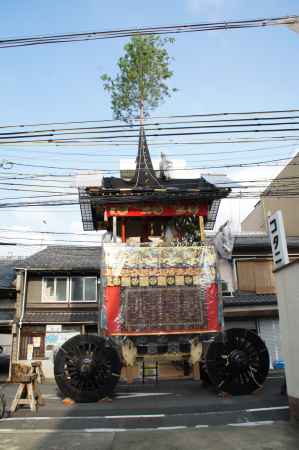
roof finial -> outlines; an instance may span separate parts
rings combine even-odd
[[[134,183],[134,187],[160,187],[159,181],[154,170],[147,143],[144,129],[143,124],[140,128],[138,152],[136,162],[136,166],[135,173],[132,179],[132,183]]]

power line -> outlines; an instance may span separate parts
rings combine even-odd
[[[156,146],[172,146],[177,145],[181,146],[192,145],[204,145],[227,144],[245,144],[271,142],[299,142],[299,135],[282,135],[276,136],[243,137],[233,138],[230,137],[196,141],[184,140],[175,141],[172,139],[158,142],[151,139],[147,139],[151,147]],[[69,147],[99,147],[103,146],[108,147],[115,147],[132,145],[137,146],[138,140],[134,138],[134,141],[130,140],[130,135],[126,141],[121,141],[113,140],[113,142],[102,140],[94,140],[98,138],[91,140],[81,140],[78,138],[74,140],[69,139],[67,140],[39,140],[13,141],[1,142],[1,146],[7,146],[8,148],[11,146],[16,147],[21,145],[24,147],[30,146],[41,147],[41,146],[62,147],[68,148]],[[163,135],[151,135],[154,137],[162,137],[164,138],[168,136],[173,137],[169,134]],[[181,133],[176,137],[181,137],[188,136],[188,134]]]
[[[39,190],[27,189],[12,188],[8,188],[0,187],[0,190],[10,191],[25,192],[30,192],[48,194],[52,194],[47,196],[49,196],[64,195],[66,196],[71,195],[76,195],[75,193],[61,192],[60,193],[56,191]]]
[[[285,16],[281,17],[246,20],[241,20],[221,22],[212,22],[193,24],[179,24],[167,26],[145,27],[139,27],[123,29],[119,29],[104,31],[99,31],[76,33],[67,33],[52,35],[31,36],[10,38],[2,38],[0,41],[0,48],[6,48],[26,46],[85,41],[104,39],[121,38],[130,37],[136,35],[153,35],[176,34],[193,32],[214,31],[234,29],[255,28],[293,24],[298,22],[298,16]]]
[[[214,166],[199,166],[187,168],[168,169],[174,171],[186,171],[202,169],[202,170],[222,168],[245,167],[249,166],[262,165],[266,164],[271,163],[279,162],[288,160],[291,157],[286,157],[282,158],[260,161],[247,163],[229,164],[220,165]],[[90,172],[95,171],[96,173],[100,172],[107,173],[114,173],[120,171],[117,169],[99,169],[97,172],[93,169],[86,169],[70,167],[52,166],[46,165],[32,164],[13,162],[14,165],[18,166],[31,167],[42,168],[63,170],[67,170],[90,171]],[[142,170],[144,169],[139,169]]]
[[[95,247],[100,248],[101,248],[101,241],[100,243],[99,241],[97,246],[93,245],[88,245],[87,246],[88,242],[85,243],[85,245],[78,245],[74,246],[70,243],[69,245],[63,244],[56,244],[50,241],[51,242],[43,242],[39,244],[33,244],[17,242],[11,243],[7,243],[3,242],[2,244],[13,245],[23,247],[58,247],[60,248],[60,254],[61,256],[70,257],[89,257],[92,255],[89,253],[82,253],[81,250],[78,254],[70,253],[63,253],[63,255],[61,255],[61,248],[64,247],[68,252],[70,248],[74,249],[74,247],[79,250],[81,248],[86,250],[87,251],[90,247],[90,249],[94,249]],[[22,266],[22,261],[27,259],[34,255],[30,255],[24,257],[17,266],[17,267],[21,268]]]
[[[0,184],[1,186],[5,185],[12,186],[22,186],[26,187],[43,186],[46,188],[54,188],[73,189],[74,191],[74,186],[66,186],[52,185],[44,184],[45,182],[41,185],[42,184],[36,184],[38,185],[33,184],[21,183],[2,182],[0,177]],[[54,192],[55,194],[55,191]]]
[[[21,239],[23,240],[21,241],[41,241],[41,239],[40,238],[36,238],[24,237],[24,235]],[[14,240],[17,238],[15,237],[0,236],[0,239],[11,241],[9,240]],[[70,242],[70,240],[64,239],[53,239],[53,240],[49,242]],[[73,240],[73,238],[71,242],[76,243],[81,243],[86,244],[86,240]],[[98,244],[101,242],[99,241],[87,241],[90,243]]]
[[[79,205],[79,201],[47,201],[43,202],[42,201],[38,202],[24,202],[4,203],[0,204],[0,209],[6,210],[12,208],[27,208],[43,206],[44,207],[52,207],[50,208],[57,207],[75,205]],[[242,192],[231,195],[226,199],[243,199],[245,198],[258,199],[260,192]],[[268,197],[284,198],[295,197],[299,197],[299,189],[296,191],[290,191],[269,193]]]
[[[290,177],[271,178],[244,180],[232,180],[217,182],[216,180],[216,185],[223,186],[228,186],[232,189],[246,189],[250,187],[254,183],[256,187],[265,188],[268,183],[272,182],[271,185],[288,186],[291,184],[283,184],[286,180],[293,181],[293,184],[298,182],[299,177],[294,176]],[[60,196],[65,197],[69,195],[77,195],[77,190],[71,193],[65,192],[40,190],[16,189],[8,187],[9,188],[1,188],[9,191],[12,190],[18,190],[21,192],[28,192],[41,193],[45,194],[47,193],[50,195],[31,196],[27,196],[7,198],[7,197],[0,199],[1,200],[16,199],[31,198],[54,197]],[[3,183],[9,186],[13,185],[25,186],[29,186],[37,188],[43,186],[50,187],[50,185],[45,186],[40,184],[30,185],[18,183]],[[61,188],[61,186],[51,186],[54,187]],[[0,185],[2,184],[0,181]],[[205,174],[202,175],[205,176]]]
[[[70,143],[100,142],[103,142],[121,138],[123,139],[130,138],[137,138],[140,136],[136,134],[134,135],[123,135],[117,136],[115,135],[79,137],[57,138],[49,136],[49,139],[39,139],[41,136],[31,136],[30,139],[20,140],[15,140],[16,138],[1,141],[1,145],[14,144],[34,143],[39,145],[45,143],[49,144]],[[254,134],[259,133],[294,132],[298,132],[299,128],[289,128],[261,129],[257,128],[255,129],[222,130],[214,131],[192,131],[164,133],[148,133],[146,137],[177,137],[214,135],[233,134],[246,134],[250,133]],[[297,140],[298,136],[291,135],[290,137]],[[287,137],[282,135],[282,139]],[[46,135],[41,137],[47,137]]]
[[[88,232],[81,233],[71,232],[63,232],[51,231],[31,230],[13,230],[9,228],[0,228],[1,233],[2,231],[14,233],[19,233],[26,234],[31,233],[46,234],[61,235],[65,235],[84,236],[89,236]]]
[[[242,149],[230,151],[214,151],[206,152],[200,151],[189,153],[184,151],[184,157],[189,156],[188,161],[196,164],[212,163],[221,157],[222,162],[233,162],[237,156],[239,161],[241,153],[247,156],[252,153],[259,153],[260,156],[266,157],[265,153],[271,152],[272,155],[278,151],[281,156],[285,156],[285,159],[292,157],[293,152],[284,152],[281,154],[281,149],[294,149],[297,144],[289,144],[287,145],[262,147],[251,149]],[[22,181],[30,180],[34,182],[37,181],[43,181],[43,183],[50,183],[52,180],[46,180],[47,175],[43,174],[37,174],[35,175],[15,177],[11,176],[0,176],[0,184],[9,184],[7,183],[3,183],[2,180],[7,181],[13,180]],[[167,157],[174,161],[177,159],[186,161],[180,154],[167,152]],[[74,189],[74,184],[70,185],[71,180],[64,179],[55,180],[56,183],[60,183],[69,184],[65,188],[70,189]],[[88,155],[72,153],[70,155],[62,153],[63,156],[81,156],[89,164],[90,160]],[[116,155],[106,154],[104,155],[92,155],[99,161],[104,157],[111,158],[116,157]],[[116,172],[119,169],[113,169],[106,166],[94,173],[100,173],[101,171],[112,170]],[[137,158],[132,154],[130,155],[120,155],[124,158],[128,158],[131,162]],[[182,168],[178,168],[177,170],[175,166],[170,170],[174,171],[179,170],[192,170],[194,167]],[[62,159],[56,153],[51,155],[51,160]],[[58,187],[60,186],[47,184],[46,187]],[[160,158],[159,155],[152,154],[152,158]],[[24,159],[31,161],[34,156]],[[204,159],[208,156],[212,156],[212,159]],[[12,160],[9,162],[13,165],[15,161]],[[28,186],[29,185],[24,183],[19,185]],[[64,176],[68,179],[68,173]],[[61,165],[60,169],[65,169]],[[71,175],[75,178],[76,174]],[[18,185],[17,183],[10,183],[13,184]]]
[[[176,121],[170,120],[166,116],[163,122],[146,122],[142,127],[146,130],[151,130],[150,126],[153,126],[159,129],[159,127],[167,125],[205,124],[212,124],[213,125],[198,126],[200,128],[204,127],[209,128],[216,124],[225,124],[223,125],[216,125],[220,127],[238,126],[236,124],[232,124],[232,122],[240,122],[244,126],[254,126],[254,124],[244,124],[244,122],[265,122],[265,125],[270,125],[268,126],[279,124],[281,120],[292,120],[299,119],[299,116],[295,115],[296,116],[280,116],[262,117],[260,116],[243,118],[239,118],[199,120],[185,120],[190,116],[185,116],[184,120]],[[53,133],[64,132],[89,131],[108,130],[111,132],[119,132],[125,128],[125,131],[132,131],[137,128],[140,129],[141,127],[140,123],[128,123],[124,124],[86,127],[81,127],[44,129],[40,130],[38,129],[0,133],[0,136],[12,136],[25,135],[35,133]],[[275,120],[275,123],[266,123],[270,120]],[[290,124],[294,122],[286,122]],[[17,128],[17,125],[13,126]],[[5,127],[0,127],[0,129]],[[23,129],[24,125],[22,125]]]
[[[222,168],[242,167],[260,165],[267,165],[270,163],[274,163],[284,161],[291,159],[291,155],[286,157],[275,159],[258,161],[246,163],[230,164],[226,164],[214,166],[199,166],[183,168],[173,168],[168,170],[175,171],[190,171],[199,169],[204,170]],[[113,173],[118,172],[118,169],[110,169],[102,168],[97,170],[89,168],[82,169],[82,168],[67,167],[37,164],[22,163],[15,161],[10,161],[10,164],[18,166],[42,168],[43,169],[71,170],[78,171],[84,171],[86,175],[98,175],[101,173]],[[51,180],[45,180],[45,178],[55,177],[66,178],[77,176],[78,174],[74,173],[62,174],[57,173],[57,174],[50,173],[44,174],[38,173],[34,174],[30,174],[14,172],[10,172],[10,174],[15,174],[21,176],[23,180],[29,179],[36,180],[42,177],[47,184]],[[36,186],[35,184],[15,183],[10,183],[2,182],[1,179],[7,180],[14,179],[20,179],[17,177],[0,177],[0,184],[5,185]],[[47,185],[43,184],[43,186],[48,187],[52,186],[53,187],[61,188],[61,186],[55,185]],[[64,188],[70,189],[74,188],[74,186],[64,186]],[[66,180],[57,180],[57,182],[69,182]],[[255,151],[259,151],[261,149],[252,149]],[[216,160],[204,160],[213,162]],[[216,155],[222,152],[214,153]],[[298,163],[289,163],[295,165]]]
[[[248,115],[250,116],[259,114],[260,115],[287,114],[295,113],[299,113],[299,109],[289,109],[274,109],[270,110],[248,111],[232,111],[211,113],[185,114],[176,115],[176,114],[164,116],[151,116],[151,118],[145,118],[145,125],[149,121],[156,119],[166,120],[196,118],[218,117],[241,116]],[[99,120],[89,120],[75,121],[53,122],[29,123],[12,124],[8,124],[0,126],[0,129],[11,128],[18,128],[37,127],[41,126],[64,125],[82,124],[93,123],[116,123],[121,124],[117,126],[139,126],[139,124],[135,125],[133,120],[133,124],[125,124],[117,119],[101,119]],[[264,117],[264,120],[270,120],[273,118],[269,117],[268,119]],[[137,117],[134,119],[136,121],[140,119]],[[248,119],[238,119],[241,120],[250,120]],[[288,117],[281,117],[284,118],[290,118]]]
[[[299,116],[271,117],[263,117],[258,116],[252,117],[234,119],[210,120],[189,120],[177,121],[157,122],[147,123],[143,125],[144,131],[161,131],[178,130],[199,129],[222,128],[250,127],[292,125],[298,125],[297,120]],[[1,140],[10,139],[16,139],[44,137],[51,137],[67,135],[104,134],[109,137],[108,133],[112,134],[124,132],[131,133],[140,128],[140,124],[119,124],[121,125],[104,126],[60,128],[44,129],[34,129],[10,132],[1,132],[0,135]],[[136,137],[136,135],[132,136],[126,134],[123,138]]]
[[[47,201],[45,202],[28,202],[12,203],[0,204],[0,212],[2,208],[4,210],[15,208],[20,208],[20,209],[43,206],[45,208],[51,207],[51,208],[79,205],[79,202],[71,201]],[[299,197],[299,189],[295,191],[285,191],[271,192],[267,193],[266,197],[286,198]],[[248,192],[249,193],[239,191],[239,193],[233,194],[226,198],[229,200],[232,199],[242,199],[246,198],[251,199],[257,199],[260,195],[260,191]],[[42,211],[43,212],[47,211],[44,208]],[[65,210],[59,212],[65,213]],[[57,211],[55,209],[55,214]]]
[[[194,156],[217,155],[234,154],[272,150],[289,148],[293,148],[298,145],[294,143],[292,144],[273,146],[261,147],[253,149],[234,150],[224,151],[223,150],[214,152],[209,150],[208,153],[194,152],[191,153],[184,151],[184,156]],[[113,157],[117,157],[121,156],[123,158],[134,158],[135,154],[123,154],[121,155],[113,153],[107,154],[95,154],[72,152],[59,152],[55,148],[54,155],[71,156],[75,156],[87,158],[90,157],[100,158]],[[7,152],[15,151],[19,152],[20,151],[32,152],[34,153],[39,150],[35,150],[20,148],[22,149],[11,149]],[[167,157],[177,157],[181,156],[176,153],[167,152]],[[49,152],[44,151],[43,154],[47,154],[53,157],[53,151]],[[153,155],[154,158],[158,156]],[[153,152],[150,153],[153,154]]]

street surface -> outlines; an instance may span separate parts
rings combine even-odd
[[[86,450],[161,450],[173,449],[182,450],[269,450],[298,450],[299,430],[288,424],[288,407],[286,397],[280,394],[280,388],[283,377],[282,372],[272,372],[262,390],[252,396],[234,397],[219,397],[212,387],[205,388],[198,382],[187,380],[161,382],[157,385],[153,383],[126,385],[119,385],[115,396],[112,401],[87,404],[64,405],[57,392],[55,384],[40,386],[46,403],[36,414],[26,409],[20,409],[12,416],[0,421],[0,450],[64,450],[80,448]],[[16,391],[17,385],[5,385],[5,390],[9,405]]]
[[[280,394],[280,388],[283,376],[281,372],[273,372],[269,377],[262,390],[250,396],[230,397],[219,397],[212,387],[205,388],[198,382],[192,380],[162,381],[157,384],[152,383],[127,385],[123,384],[118,386],[115,397],[110,401],[101,401],[97,403],[64,405],[59,396],[55,384],[40,386],[46,403],[36,414],[25,408],[19,409],[13,416],[0,421],[0,430],[67,430],[80,430],[84,432],[91,430],[109,429],[113,430],[170,428],[175,427],[201,427],[215,425],[258,423],[267,423],[274,421],[288,421],[288,407],[286,397]],[[5,390],[9,405],[15,393],[16,385],[6,385]]]

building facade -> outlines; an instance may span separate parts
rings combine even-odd
[[[248,235],[244,234],[235,238],[232,261],[221,261],[220,270],[222,281],[225,324],[226,328],[236,327],[247,328],[257,332],[265,342],[269,351],[271,368],[276,366],[283,358],[280,341],[279,320],[275,280],[273,273],[272,255],[270,241],[267,235],[255,234]],[[299,256],[299,238],[288,238],[288,249],[291,261]]]
[[[12,332],[14,327],[16,302],[15,273],[15,269],[16,261],[9,259],[0,260],[0,378],[3,382],[8,378],[9,374],[10,358],[12,346]]]
[[[64,342],[76,334],[98,334],[100,290],[101,247],[52,246],[22,261],[22,266],[16,268],[16,311],[15,322],[11,321],[12,343],[12,379],[14,363],[40,360],[47,379],[53,378],[53,359],[57,348]],[[233,256],[231,261],[220,260],[219,265],[222,282],[225,328],[239,327],[252,330],[259,334],[266,344],[270,353],[271,367],[275,367],[278,361],[283,360],[280,344],[279,321],[275,282],[272,271],[272,258],[270,242],[266,235],[242,235],[235,238]],[[288,238],[288,246],[291,259],[299,256],[299,238]]]
[[[17,293],[16,310],[16,325],[13,333],[12,364],[24,361],[37,360],[42,361],[42,367],[46,378],[53,378],[53,359],[56,350],[61,344],[74,335],[79,334],[97,334],[100,264],[101,248],[96,247],[51,246],[41,251],[24,260],[21,266],[16,268],[17,281],[16,286]]]

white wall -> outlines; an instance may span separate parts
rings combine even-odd
[[[233,292],[235,288],[234,287],[234,278],[232,262],[227,260],[221,259],[219,258],[218,262],[217,263],[218,269],[220,273],[221,279],[227,283],[228,289],[231,292]]]
[[[3,348],[3,354],[10,355],[11,351],[12,341],[12,335],[10,334],[0,334],[0,344]]]
[[[297,261],[286,266],[275,273],[276,281],[280,320],[280,326],[282,350],[286,368],[286,377],[287,381],[288,395],[299,400],[299,350],[298,352],[299,339],[299,259]]]

